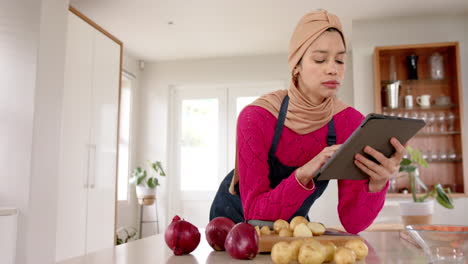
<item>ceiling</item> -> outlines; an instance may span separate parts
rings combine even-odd
[[[468,14],[468,0],[391,0],[387,1],[367,0],[330,0],[326,1],[306,0],[132,0],[70,0],[70,4],[124,42],[125,51],[140,59],[148,61],[202,58],[213,57],[258,55],[286,53],[290,36],[299,18],[307,12],[318,8],[325,9],[338,15],[342,22],[347,39],[352,33],[352,21],[360,20],[379,19],[393,17]]]

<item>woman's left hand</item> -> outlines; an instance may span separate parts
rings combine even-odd
[[[396,176],[399,170],[400,164],[402,160],[405,151],[405,147],[395,138],[391,138],[390,142],[394,147],[397,151],[389,158],[385,157],[383,154],[369,146],[364,147],[364,152],[368,154],[377,160],[380,164],[380,165],[366,158],[360,154],[356,154],[354,163],[358,167],[364,172],[370,176],[368,187],[370,192],[378,192],[382,190],[385,186],[390,177]]]

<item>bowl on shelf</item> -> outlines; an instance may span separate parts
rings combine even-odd
[[[432,263],[468,263],[468,226],[450,225],[407,225],[405,228],[418,245],[422,248]]]

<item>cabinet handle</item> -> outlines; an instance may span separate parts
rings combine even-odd
[[[90,164],[90,151],[89,144],[86,144],[85,146],[86,164],[86,169],[83,174],[83,186],[86,190],[88,187],[88,180]]]
[[[90,147],[90,153],[92,153],[92,159],[90,154],[90,174],[89,172],[90,185],[89,185],[91,189],[94,189],[95,187],[95,168],[96,150],[96,146],[95,144],[91,144]]]

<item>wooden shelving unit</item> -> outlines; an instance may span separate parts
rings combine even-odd
[[[461,97],[461,77],[459,47],[457,42],[376,47],[374,51],[374,76],[375,98],[375,112],[391,115],[412,118],[425,119],[427,126],[416,136],[410,140],[409,145],[422,151],[429,161],[429,167],[420,169],[420,176],[425,183],[430,186],[436,183],[440,183],[446,187],[450,187],[455,197],[468,196],[468,175],[463,173],[463,137],[464,133],[463,118],[463,101]],[[390,65],[391,57],[393,57],[397,79],[400,83],[399,96],[399,107],[391,109],[386,101],[385,87],[390,83]],[[444,78],[437,80],[431,79],[430,57],[436,52],[443,56]],[[406,57],[410,55],[418,55],[418,80],[408,80],[408,69]],[[405,189],[409,189],[407,177],[399,177],[397,181],[395,193],[389,193],[388,197],[407,197],[410,195],[399,193]],[[422,94],[430,95],[430,107],[419,107],[415,99]],[[414,107],[410,109],[405,107],[404,97],[409,94],[413,95]],[[451,103],[442,105],[435,104],[440,96],[449,96]]]

